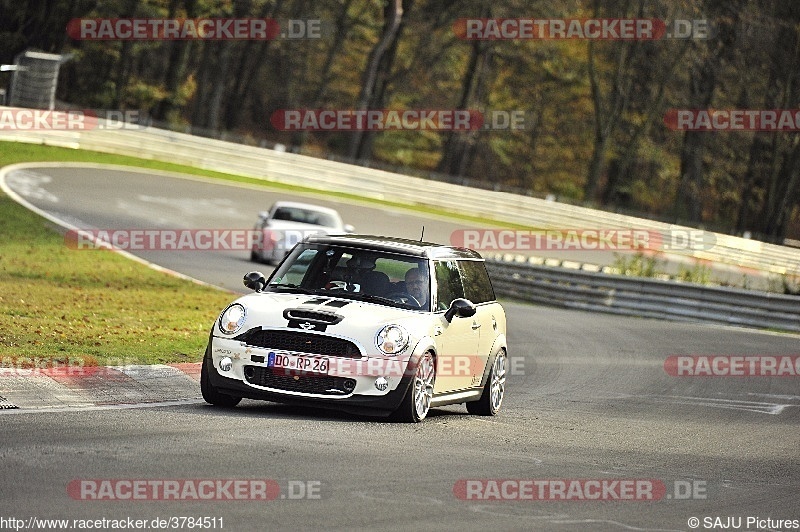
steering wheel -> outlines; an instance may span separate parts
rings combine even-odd
[[[326,290],[333,291],[337,291],[339,290],[351,292],[358,291],[355,289],[361,285],[353,284],[347,281],[336,281],[330,281],[325,287]]]
[[[418,307],[422,307],[422,304],[413,296],[407,293],[403,292],[395,292],[387,295],[386,297],[395,301],[402,304],[408,304],[412,303]]]

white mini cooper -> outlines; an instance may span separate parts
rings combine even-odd
[[[504,309],[497,301],[483,260],[476,251],[418,241],[363,235],[314,236],[295,246],[267,280],[259,271],[246,274],[244,284],[255,292],[241,297],[225,308],[214,325],[202,364],[201,391],[206,402],[231,408],[245,398],[336,408],[359,413],[392,414],[397,420],[421,422],[433,406],[464,403],[471,414],[496,415],[504,398],[507,367],[506,319]]]

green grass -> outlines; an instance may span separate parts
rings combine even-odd
[[[0,193],[0,367],[44,367],[64,365],[109,365],[196,362],[201,359],[209,330],[218,312],[235,296],[159,272],[110,251],[78,251],[67,248],[59,231],[47,221]],[[320,191],[168,163],[89,151],[12,142],[0,142],[0,167],[20,162],[85,162],[123,165],[195,175],[269,188],[321,195]],[[466,221],[503,227],[515,227],[475,217],[462,216],[423,206],[411,206],[383,201],[381,205],[396,206],[423,213],[453,217]],[[329,196],[365,202],[361,196],[339,193],[324,193]]]
[[[0,367],[48,367],[54,365],[109,365],[200,361],[211,325],[219,311],[234,295],[159,272],[110,251],[76,251],[67,247],[62,236],[46,221],[0,193]]]
[[[646,256],[642,253],[638,253],[631,255],[626,255],[615,253],[615,259],[612,267],[620,271],[622,275],[640,277],[653,278],[660,274],[660,262],[656,257],[650,256]]]
[[[672,280],[708,285],[713,282],[711,269],[704,265],[697,263],[690,267],[680,264],[678,274],[668,275],[662,269],[665,263],[656,256],[647,256],[642,253],[638,253],[631,255],[624,255],[616,253],[614,262],[612,267],[616,269],[623,275],[648,278],[661,278],[668,277]]]

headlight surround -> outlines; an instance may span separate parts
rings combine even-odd
[[[233,303],[226,308],[222,313],[218,321],[219,328],[222,333],[230,335],[237,333],[242,327],[246,318],[246,308],[241,304],[237,303]]]
[[[376,335],[375,339],[376,347],[385,355],[395,356],[405,350],[408,345],[410,339],[409,334],[402,326],[394,324],[389,324],[380,329]]]

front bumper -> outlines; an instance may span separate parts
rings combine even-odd
[[[267,263],[272,263],[277,262],[283,258],[286,253],[285,250],[277,250],[274,248],[266,248],[257,246],[253,246],[251,250],[254,257],[258,260]]]
[[[245,398],[310,406],[327,407],[361,414],[368,413],[387,415],[398,408],[412,381],[416,360],[413,356],[395,360],[373,358],[349,359],[329,356],[329,370],[327,376],[305,372],[288,372],[268,367],[269,349],[244,345],[239,341],[212,336],[203,361],[206,367],[210,382],[220,393]],[[219,367],[219,361],[227,356],[233,362],[229,371],[222,371]],[[386,379],[386,389],[380,390],[375,384],[380,378]]]

